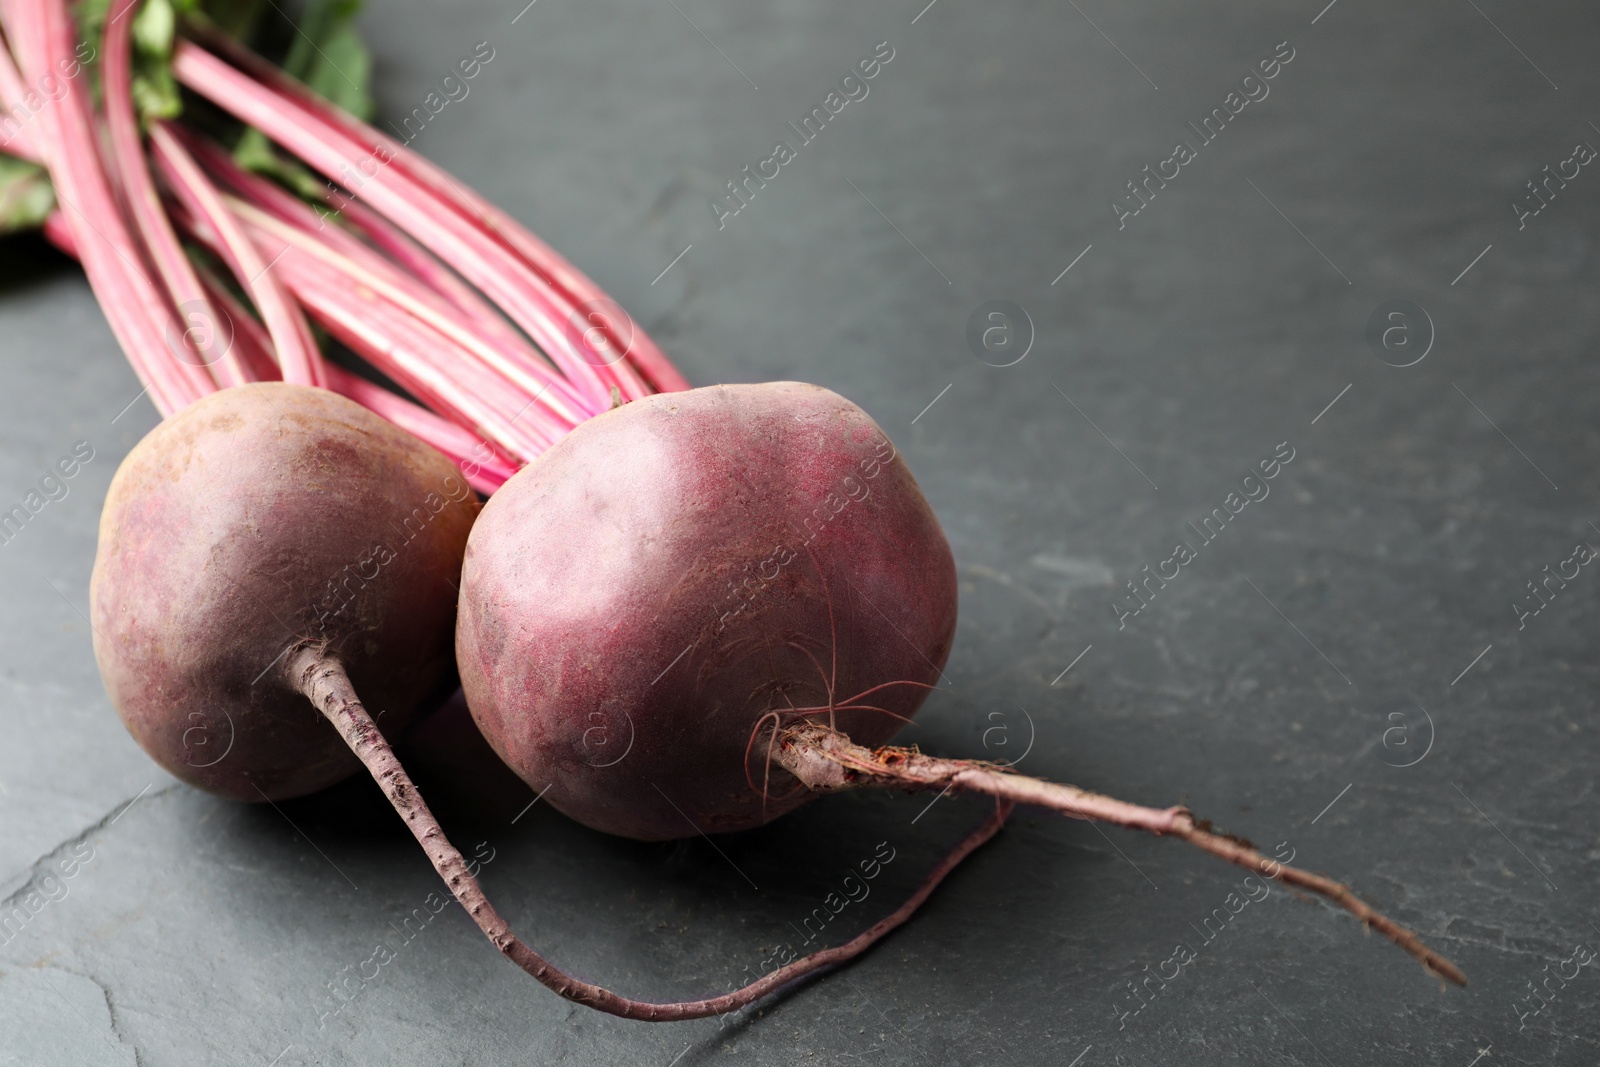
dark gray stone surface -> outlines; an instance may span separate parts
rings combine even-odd
[[[0,946],[0,1063],[1081,1064],[1594,1064],[1600,1056],[1596,967],[1526,998],[1581,943],[1595,946],[1596,572],[1590,565],[1520,630],[1513,602],[1596,531],[1599,174],[1587,167],[1522,231],[1509,203],[1580,140],[1597,143],[1596,16],[1580,3],[1381,3],[1001,4],[670,4],[373,1],[366,18],[385,113],[404,115],[480,40],[496,52],[469,95],[434,118],[415,145],[521,217],[636,313],[697,383],[800,377],[863,403],[898,441],[951,535],[962,577],[962,623],[948,678],[910,736],[930,751],[1004,758],[1032,742],[1024,769],[1153,804],[1180,803],[1350,883],[1462,964],[1473,985],[1448,991],[1345,915],[1275,889],[1207,942],[1199,928],[1243,876],[1173,842],[1026,814],[951,879],[916,920],[863,960],[736,1021],[647,1027],[573,1009],[501,961],[455,907],[430,915],[437,879],[369,783],[273,808],[221,803],[165,778],[129,739],[100,690],[84,616],[99,500],[120,456],[153,424],[83,281],[32,243],[0,244],[0,509],[20,500],[50,463],[86,439],[96,457],[0,554],[0,892],[51,889],[55,898]],[[880,915],[983,810],[977,801],[829,798],[756,834],[652,846],[601,837],[529,802],[531,792],[495,766],[459,715],[444,714],[406,748],[449,827],[494,849],[486,887],[517,929],[560,962],[638,997],[720,992],[757,964],[881,840],[897,850],[869,900],[840,915],[830,939]],[[896,51],[872,86],[720,231],[707,204],[883,40]],[[1284,40],[1295,58],[1124,230],[1107,205]],[[963,339],[973,309],[996,298],[1026,308],[1037,336],[1020,364],[985,366]],[[1373,309],[1399,298],[1426,308],[1437,336],[1421,363],[1391,367],[1363,339]],[[1285,440],[1296,457],[1211,545],[1188,531]],[[1122,630],[1109,603],[1182,539],[1198,556]],[[1138,1012],[1128,985],[1160,969],[1181,941],[1197,955]]]

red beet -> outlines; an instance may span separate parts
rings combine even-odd
[[[502,758],[559,809],[591,827],[634,838],[661,839],[754,827],[809,799],[804,790],[765,803],[746,778],[745,750],[758,721],[775,709],[839,706],[834,724],[863,744],[886,742],[918,708],[949,655],[956,622],[956,578],[950,548],[910,472],[880,429],[860,408],[826,389],[798,383],[714,387],[649,397],[589,420],[493,496],[469,540],[457,637],[458,662],[472,715]],[[844,699],[897,680],[857,702]]]
[[[97,660],[110,697],[133,736],[169,773],[216,794],[242,800],[280,799],[319,790],[360,769],[360,763],[288,674],[293,650],[314,649],[339,662],[394,734],[440,698],[453,676],[452,632],[460,559],[479,504],[453,465],[440,454],[359,405],[327,391],[279,382],[231,388],[200,400],[156,426],[123,461],[107,494],[91,588],[91,614]]]
[[[880,746],[914,712],[950,653],[957,593],[949,547],[905,465],[866,413],[828,390],[792,383],[710,388],[641,399],[583,425],[507,483],[489,503],[468,539],[456,643],[467,704],[486,737],[511,767],[566,813],[598,829],[649,839],[749,828],[820,793],[863,787],[979,793],[1181,839],[1234,864],[1325,896],[1390,938],[1439,975],[1464,983],[1460,970],[1337,882],[1278,863],[1179,807],[1151,808],[1012,773],[1007,767]]]

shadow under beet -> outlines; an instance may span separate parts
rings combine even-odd
[[[459,691],[404,735],[390,740],[400,761],[410,775],[424,799],[460,847],[469,835],[493,829],[498,835],[535,795],[496,755],[478,731]],[[364,768],[336,785],[308,796],[276,802],[283,816],[321,841],[347,844],[401,841],[414,850],[417,846],[398,815]],[[268,805],[254,805],[270,820],[280,819]]]
[[[762,828],[714,838],[691,836],[669,842],[640,842],[593,831],[532,800],[538,795],[504,766],[482,738],[458,694],[397,744],[397,753],[457,847],[470,856],[479,842],[490,842],[498,855],[484,875],[488,896],[512,927],[557,965],[634,997],[667,1001],[720,995],[780,965],[780,951],[799,956],[848,941],[903,903],[949,848],[987,815],[987,803],[870,794],[826,797]],[[444,894],[404,825],[373,782],[361,774],[311,797],[243,808],[243,834],[281,840],[290,824],[365,889],[381,886],[375,914],[391,911],[425,886]],[[970,936],[970,923],[985,913],[979,903],[1017,876],[1004,834],[956,870],[915,919],[863,958],[936,955]],[[729,1039],[759,1024],[802,990],[828,984],[830,971],[804,978],[724,1022],[717,1032]],[[550,997],[533,983],[497,982],[498,997]],[[493,953],[458,940],[454,952]],[[259,907],[271,912],[280,904],[261,900]],[[329,914],[343,906],[329,897]]]

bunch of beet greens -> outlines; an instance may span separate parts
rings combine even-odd
[[[581,421],[618,403],[688,385],[658,348],[582,273],[507,215],[392,138],[372,128],[237,42],[260,17],[261,3],[200,4],[195,0],[91,0],[73,18],[61,0],[7,0],[0,76],[0,226],[36,226],[81,262],[124,351],[163,415],[228,385],[277,380],[332,389],[377,412],[462,464],[474,486],[487,494]],[[358,107],[366,97],[329,55],[360,72],[367,66],[350,45],[353,3],[314,3],[285,62],[313,84],[342,86]],[[317,327],[410,395],[404,396],[325,360]]]

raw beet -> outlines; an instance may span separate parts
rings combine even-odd
[[[132,735],[169,773],[211,792],[240,800],[280,799],[317,791],[361,769],[361,762],[285,673],[291,650],[318,647],[339,660],[392,737],[440,698],[453,677],[451,636],[461,555],[479,504],[452,464],[439,453],[359,405],[327,391],[279,382],[231,388],[200,400],[156,426],[128,455],[114,477],[103,511],[91,589],[94,646],[106,689]]]
[[[760,784],[767,762],[745,749],[759,721],[772,710],[828,706],[891,682],[862,701],[880,710],[839,710],[833,724],[863,745],[886,742],[919,707],[950,653],[956,619],[956,578],[951,551],[913,476],[879,427],[858,406],[817,385],[784,382],[712,387],[639,399],[586,422],[512,479],[488,502],[467,544],[456,651],[467,702],[486,737],[509,766],[562,811],[593,828],[638,839],[664,839],[755,827],[810,797],[780,770],[766,802],[745,774]]]
[[[1283,864],[1181,807],[1154,808],[1015,773],[1009,766],[935,756],[883,744],[918,707],[949,655],[956,614],[956,577],[948,544],[909,472],[879,428],[855,405],[815,385],[775,383],[710,388],[643,399],[589,421],[512,479],[490,501],[468,541],[459,609],[457,656],[468,706],[489,742],[515,772],[567,814],[595,828],[636,838],[661,839],[751,828],[820,794],[860,788],[988,794],[1000,804],[985,833],[993,833],[1016,803],[1175,838],[1254,873],[1320,894],[1388,937],[1439,976],[1464,984],[1460,969],[1337,881]],[[596,988],[582,993],[603,1010],[658,1019],[729,1007],[730,998],[672,1006],[627,1004]],[[763,988],[759,982],[738,994],[744,1004]]]

